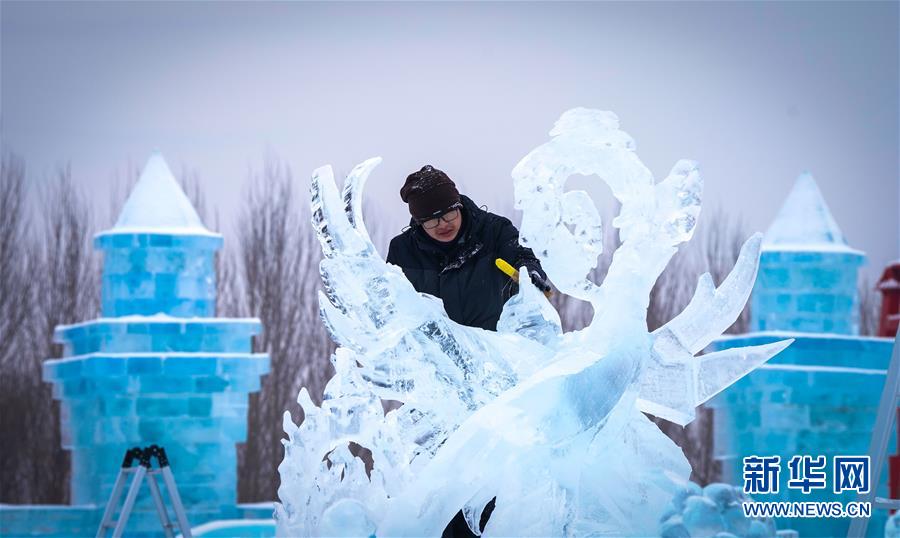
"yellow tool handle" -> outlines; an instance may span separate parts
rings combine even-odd
[[[518,282],[519,278],[519,275],[517,270],[502,258],[497,258],[495,261],[496,266],[503,272],[515,281]]]
[[[496,266],[503,272],[516,282],[519,283],[519,272],[510,264],[501,258],[497,258],[495,261]],[[544,295],[549,298],[553,292],[550,291],[543,291]]]

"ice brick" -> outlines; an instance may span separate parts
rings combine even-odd
[[[791,336],[796,340],[788,349],[710,401],[714,415],[713,454],[722,464],[723,478],[737,484],[742,480],[742,458],[751,455],[778,455],[783,458],[782,483],[779,494],[766,496],[766,500],[791,501],[812,501],[855,500],[850,496],[836,496],[827,491],[803,496],[786,487],[787,461],[796,454],[825,455],[831,460],[836,455],[862,455],[867,451],[893,343],[892,339],[836,336],[787,334],[781,333],[759,333],[719,339],[709,347],[716,350],[732,346],[758,345]],[[780,524],[798,530],[801,536],[846,535],[846,521],[830,519],[786,521]],[[896,452],[896,437],[891,435],[890,453]],[[888,483],[884,475],[881,484]]]
[[[832,252],[785,251],[769,250],[763,252],[760,259],[760,268],[752,297],[751,326],[753,330],[779,330],[815,333],[857,334],[858,330],[857,274],[859,266],[865,262],[865,257],[860,253]]]

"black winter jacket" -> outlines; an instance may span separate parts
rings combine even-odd
[[[411,220],[409,228],[391,240],[386,262],[400,266],[416,290],[441,298],[448,316],[457,323],[495,331],[504,303],[517,291],[517,285],[494,264],[497,257],[502,258],[518,269],[524,265],[532,272],[537,271],[545,281],[546,276],[532,250],[518,245],[518,231],[509,219],[480,209],[469,197],[461,196],[463,222],[453,246],[447,249],[442,248]]]

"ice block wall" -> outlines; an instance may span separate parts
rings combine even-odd
[[[216,295],[215,256],[223,237],[207,230],[159,155],[150,158],[115,227],[96,236],[94,246],[104,253],[101,318],[56,329],[55,339],[63,345],[63,358],[44,362],[44,379],[53,384],[54,397],[60,400],[63,447],[71,452],[70,496],[72,505],[96,505],[102,513],[127,448],[155,444],[165,447],[191,524],[237,516],[237,445],[247,438],[248,394],[260,390],[260,377],[268,371],[268,355],[252,353],[252,337],[262,329],[259,320],[215,318]],[[162,532],[147,489],[143,490],[127,534],[157,535]],[[90,513],[99,523],[99,512]]]
[[[236,503],[236,444],[246,440],[248,394],[260,389],[260,376],[268,370],[268,356],[250,353],[251,336],[261,329],[257,320],[178,319],[159,316],[145,319],[101,319],[60,329],[57,334],[66,349],[66,358],[45,362],[44,378],[54,384],[54,394],[61,402],[63,447],[71,451],[71,502],[75,504],[103,504],[107,499],[126,448],[156,444],[166,447],[185,505],[214,511]]]
[[[743,458],[750,456],[781,456],[780,486],[778,494],[753,496],[756,501],[854,501],[855,493],[832,494],[832,462],[835,455],[866,455],[893,346],[893,339],[827,335],[797,334],[791,346],[709,402],[714,414],[714,456],[722,465],[722,482],[738,485],[743,484]],[[827,456],[827,488],[806,494],[787,487],[789,472],[787,463],[793,455]],[[797,518],[778,521],[779,527],[796,529],[802,536],[846,536],[849,518]],[[757,333],[719,339],[711,346],[714,350],[767,343],[784,338],[784,334]],[[888,512],[874,509],[868,536],[881,536]],[[888,495],[886,465],[876,494],[883,497]],[[896,435],[892,435],[889,454],[896,453]]]
[[[222,244],[222,238],[211,235],[192,236],[143,233],[136,234],[106,233],[97,237],[95,241],[97,248],[103,252],[104,262],[102,281],[102,313],[104,317],[165,314],[182,317],[210,317],[215,315],[216,286],[215,271],[215,254]]]
[[[855,493],[833,494],[832,489],[834,455],[866,455],[893,346],[893,339],[859,337],[857,275],[865,254],[848,246],[811,175],[800,175],[779,213],[766,234],[757,279],[751,298],[751,334],[720,338],[709,347],[713,350],[766,343],[789,337],[796,339],[790,347],[706,404],[714,410],[714,456],[722,463],[723,481],[743,485],[743,458],[750,456],[781,456],[780,488],[777,494],[753,496],[758,501],[854,501]],[[789,461],[794,455],[827,456],[827,488],[806,493],[787,487]],[[847,518],[778,519],[779,528],[793,528],[802,536],[845,536],[850,523]],[[887,513],[875,510],[869,528],[869,536],[881,536]],[[879,496],[887,493],[887,470],[880,479]],[[892,436],[891,453],[895,452],[896,438]]]
[[[751,302],[751,330],[769,331],[773,330],[853,335],[859,333],[859,306],[857,285],[858,269],[866,259],[861,253],[850,252],[806,251],[775,250],[770,248],[761,254],[759,271]]]
[[[806,172],[799,176],[774,221],[766,232],[757,280],[751,301],[751,330],[762,331],[776,330],[815,333],[858,334],[859,324],[857,279],[859,267],[865,263],[865,254],[850,247],[833,217],[812,176]]]

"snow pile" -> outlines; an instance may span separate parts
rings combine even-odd
[[[150,157],[124,206],[114,228],[98,235],[137,233],[159,233],[189,235],[219,235],[211,232],[205,227],[189,199],[175,178],[161,154],[155,151]]]
[[[748,518],[744,516],[741,503],[752,501],[742,492],[741,488],[722,483],[714,483],[702,488],[694,482],[687,482],[674,496],[660,520],[659,534],[660,538],[699,538],[703,537],[728,538],[771,538],[777,535],[774,521],[770,519]]]
[[[886,522],[885,526],[884,535],[885,538],[900,538],[900,512],[896,512],[890,516]]]
[[[812,175],[808,172],[804,172],[798,178],[776,217],[765,235],[765,250],[807,250],[857,253],[848,244],[830,211]]]
[[[361,216],[363,183],[380,159],[367,160],[352,170],[339,193],[328,166],[315,171],[312,182],[313,221],[325,256],[320,267],[325,291],[320,297],[322,319],[339,346],[332,358],[336,373],[328,383],[322,405],[315,406],[304,388],[298,398],[306,419],[298,426],[285,413],[286,442],[276,514],[279,533],[286,536],[337,535],[437,536],[460,508],[474,532],[485,505],[496,496],[496,506],[483,533],[487,535],[653,535],[665,506],[692,471],[682,452],[641,411],[682,424],[692,421],[696,407],[787,346],[787,341],[693,357],[726,329],[741,312],[755,280],[761,239],[758,233],[747,241],[732,272],[717,289],[708,274],[701,276],[693,299],[680,315],[654,333],[647,332],[646,314],[651,288],[679,245],[691,238],[699,213],[702,184],[695,162],[678,161],[667,178],[658,183],[634,152],[634,143],[611,112],[575,108],[561,115],[547,142],[530,153],[514,168],[516,207],[523,211],[521,242],[533,248],[557,288],[594,306],[594,320],[582,331],[563,333],[549,301],[524,278],[519,294],[506,304],[497,333],[459,325],[448,318],[439,299],[416,292],[398,268],[385,263],[370,241]],[[586,191],[564,191],[566,179],[573,174],[601,177],[622,205],[614,224],[623,240],[601,285],[586,278],[602,249],[601,219]],[[370,474],[348,448],[350,441],[370,450],[374,464]],[[403,402],[401,408],[384,413],[383,399]]]

